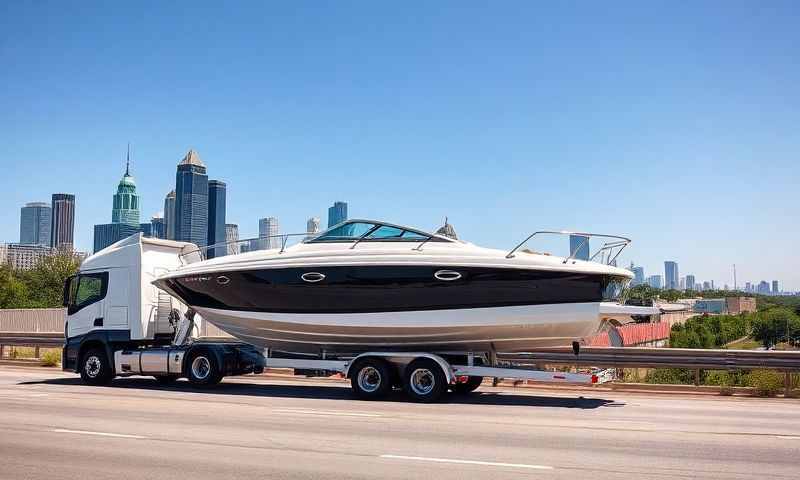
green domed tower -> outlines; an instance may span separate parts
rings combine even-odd
[[[136,191],[136,186],[134,177],[130,175],[129,168],[129,148],[128,150],[126,165],[126,172],[118,184],[117,191],[113,198],[112,223],[119,223],[139,227],[140,212],[139,211],[139,197]]]

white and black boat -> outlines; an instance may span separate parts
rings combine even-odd
[[[511,251],[482,248],[469,243],[407,227],[371,220],[350,220],[295,245],[268,250],[262,250],[189,263],[159,278],[155,283],[193,308],[206,320],[248,343],[293,354],[312,355],[358,353],[371,350],[463,352],[472,351],[522,352],[579,342],[633,316],[655,313],[652,308],[623,306],[615,302],[633,274],[609,264],[615,248],[621,251],[630,241],[622,237],[599,235],[613,240],[606,242],[595,257],[604,261],[585,261],[522,250],[523,242]],[[526,241],[538,234],[567,232],[535,232]]]

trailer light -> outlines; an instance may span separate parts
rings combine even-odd
[[[591,377],[591,384],[592,382],[594,384],[599,382],[598,376],[593,374]]]

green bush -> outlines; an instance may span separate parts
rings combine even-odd
[[[736,379],[732,375],[727,372],[721,371],[709,371],[706,375],[704,380],[704,384],[709,385],[714,385],[724,387],[730,387],[736,385]]]
[[[646,375],[645,380],[646,383],[659,384],[670,384],[677,385],[694,383],[694,371],[688,369],[672,368],[658,368],[652,370]]]
[[[40,355],[41,364],[44,366],[55,366],[60,364],[61,360],[61,351],[54,349],[50,349],[43,351]]]
[[[784,378],[782,373],[769,370],[754,370],[749,374],[747,376],[747,384],[754,388],[755,394],[761,396],[774,396],[782,390]]]

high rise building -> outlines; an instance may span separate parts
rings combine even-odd
[[[752,292],[753,290],[753,288],[751,282],[746,282],[745,288],[745,292]]]
[[[208,179],[206,167],[195,150],[190,150],[178,165],[176,176],[175,223],[175,240],[190,242],[202,247],[207,246],[208,232]]]
[[[590,256],[590,252],[589,237],[584,235],[569,235],[570,251],[570,255],[575,259],[588,261]]]
[[[770,292],[770,287],[769,283],[763,280],[761,281],[760,281],[757,287],[757,293],[762,294],[769,294]]]
[[[664,261],[665,271],[665,289],[679,289],[679,280],[678,264],[673,261]]]
[[[278,219],[274,217],[260,218],[259,225],[259,249],[267,249],[280,248],[281,244],[280,238],[274,237],[279,234],[279,226]]]
[[[236,242],[239,242],[239,233],[237,224],[225,224],[225,240],[227,244],[227,255],[234,255],[240,253],[240,245]]]
[[[175,240],[175,235],[176,213],[175,209],[176,199],[176,193],[174,189],[166,195],[164,203],[164,212],[165,234],[165,239]]]
[[[687,274],[685,278],[685,285],[687,290],[693,290],[695,287],[696,280],[694,275],[691,275]]]
[[[94,226],[94,240],[93,251],[95,253],[110,245],[130,236],[141,232],[141,225],[130,225],[122,223],[109,223],[107,224],[99,224]],[[151,224],[145,224],[149,226]]]
[[[328,210],[328,228],[340,223],[348,219],[348,203],[340,201],[336,201]]]
[[[319,233],[320,231],[320,218],[316,217],[312,217],[307,220],[307,232],[309,235]]]
[[[704,291],[711,290],[712,290],[712,287],[710,282],[708,281],[704,281],[703,284],[702,288]]]
[[[74,244],[75,197],[73,194],[57,193],[52,195],[51,208],[52,212],[51,219],[51,232],[50,247],[67,251],[72,251]]]
[[[153,216],[151,219],[151,236],[155,238],[166,239],[166,229],[165,218],[157,216]]]
[[[659,289],[662,288],[662,277],[659,275],[654,275],[647,277],[647,283],[650,287]]]
[[[640,266],[636,266],[632,268],[634,276],[632,283],[632,287],[633,286],[641,285],[645,283],[644,269]]]
[[[37,244],[15,244],[0,244],[0,264],[4,263],[8,264],[11,268],[18,270],[27,270],[33,268],[40,259],[46,256],[51,255],[54,251],[51,247]]]
[[[34,202],[25,204],[21,209],[20,222],[20,244],[50,246],[50,234],[52,210],[49,204],[42,202]]]
[[[225,225],[226,213],[226,183],[218,180],[208,180],[208,232],[207,237],[208,245],[220,244],[226,242],[226,229]],[[211,249],[206,252],[208,258],[212,258],[227,255],[227,250],[225,244]]]
[[[140,224],[139,197],[136,191],[136,186],[134,178],[130,175],[129,156],[129,150],[126,165],[126,170],[117,187],[116,193],[113,197],[112,219],[112,223],[121,223],[132,226]]]
[[[681,276],[679,280],[679,290],[684,290],[686,289],[685,285],[686,285],[685,281],[685,277]]]
[[[777,294],[780,293],[779,288],[779,284],[777,280],[773,280],[772,283],[772,292],[773,294]]]

